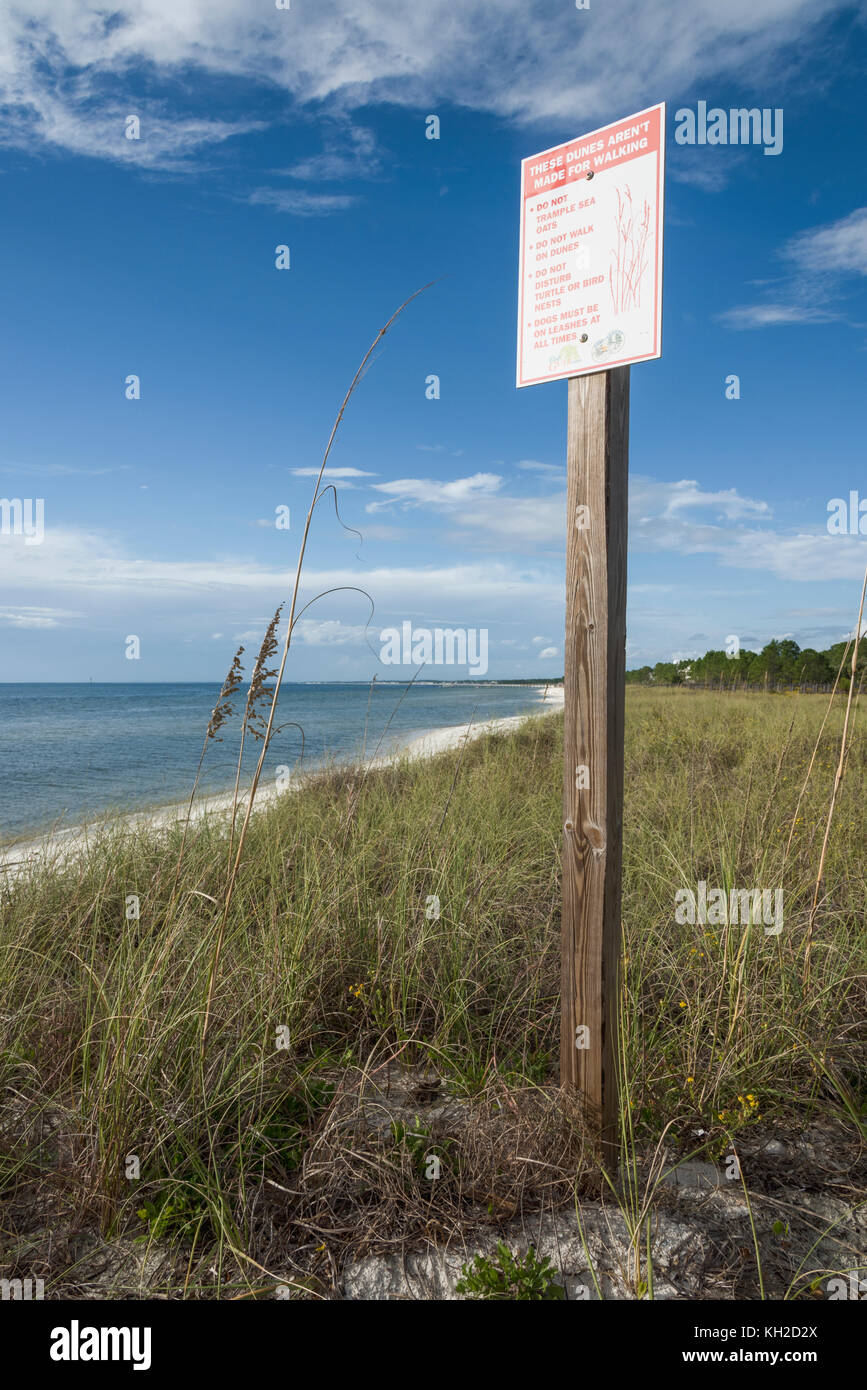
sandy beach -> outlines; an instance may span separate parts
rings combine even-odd
[[[76,857],[107,833],[167,830],[187,819],[188,802],[179,802],[145,811],[96,819],[85,825],[76,825],[8,844],[0,852],[0,871],[6,880],[34,865],[48,867]],[[387,753],[366,759],[364,766],[371,769],[387,766],[405,759],[412,760],[431,757],[491,732],[508,732],[528,721],[555,712],[563,707],[563,689],[562,685],[547,688],[536,709],[527,714],[493,719],[476,723],[440,727],[408,740],[394,742]],[[279,796],[300,790],[321,775],[321,771],[311,771],[286,779],[279,784],[261,782],[257,794],[254,813],[273,803]],[[226,817],[231,811],[233,798],[231,792],[200,797],[194,804],[189,819],[193,823],[209,818]],[[239,805],[243,815],[243,791]]]

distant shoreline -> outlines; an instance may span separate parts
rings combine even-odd
[[[122,827],[125,832],[142,828],[161,831],[186,821],[188,801],[166,804],[145,810],[97,817],[91,822],[12,841],[0,848],[0,869],[21,872],[29,866],[51,867],[75,858],[109,831]],[[549,687],[538,709],[525,714],[494,718],[476,723],[444,726],[395,742],[387,754],[367,759],[363,765],[370,769],[392,765],[406,758],[410,760],[435,756],[488,733],[511,732],[529,720],[543,717],[563,707],[563,687],[552,682],[533,682],[537,686]],[[272,784],[259,786],[254,810],[264,809],[288,792],[300,790],[329,772],[327,768],[296,775],[279,788]],[[193,824],[207,817],[226,817],[231,811],[233,800],[232,792],[204,795],[194,803],[189,820]],[[243,814],[246,800],[243,789],[239,795],[239,814]],[[16,876],[12,871],[3,875],[0,884]]]

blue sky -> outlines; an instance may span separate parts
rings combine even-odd
[[[867,536],[828,535],[828,501],[867,491],[863,436],[867,253],[863,141],[867,6],[826,1],[595,0],[580,12],[563,1],[406,5],[393,0],[293,0],[289,11],[248,0],[146,0],[105,11],[89,1],[30,0],[0,20],[2,263],[0,497],[45,500],[45,540],[0,534],[0,645],[3,680],[220,680],[239,641],[253,648],[276,605],[289,596],[312,482],[340,400],[367,345],[398,304],[423,283],[437,281],[396,323],[349,408],[331,458],[343,519],[363,533],[363,545],[337,525],[329,497],[317,509],[302,585],[303,601],[339,584],[365,587],[376,607],[352,592],[321,600],[298,627],[288,679],[359,679],[407,674],[378,664],[379,630],[395,624],[488,629],[490,676],[550,676],[562,673],[566,383],[514,388],[520,159],[657,101],[668,102],[663,358],[632,368],[628,665],[722,647],[729,633],[755,648],[776,635],[823,648],[852,631],[867,553]],[[767,157],[760,146],[677,146],[674,112],[698,105],[784,109],[783,153]],[[127,375],[140,376],[141,400],[124,398]],[[289,245],[291,269],[275,269],[275,247]],[[440,116],[440,140],[425,139],[426,116]],[[726,400],[727,375],[739,375],[741,399]],[[291,507],[291,529],[275,528],[277,507]],[[123,135],[129,114],[141,121],[139,141]],[[124,658],[130,634],[140,637],[140,660]],[[428,375],[440,376],[440,399],[425,398]]]

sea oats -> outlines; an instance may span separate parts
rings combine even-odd
[[[283,606],[281,603],[277,609],[265,633],[254,667],[246,704],[244,720],[244,731],[249,730],[255,740],[264,740],[267,730],[267,720],[258,707],[265,704],[274,697],[274,690],[267,682],[278,675],[277,668],[269,668],[268,663],[278,648],[276,634]]]
[[[244,652],[244,647],[240,646],[236,653],[231,666],[222,687],[218,701],[213,710],[207,727],[206,740],[214,739],[221,742],[221,738],[216,737],[218,731],[233,713],[232,698],[239,687],[243,676],[243,667],[240,659]]]

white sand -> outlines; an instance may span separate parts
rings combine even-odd
[[[186,821],[188,801],[150,810],[96,820],[90,824],[56,831],[37,838],[13,843],[0,850],[0,885],[33,864],[54,865],[79,855],[106,833],[133,832],[137,829],[161,830]],[[491,719],[485,722],[438,728],[407,742],[396,742],[385,755],[368,758],[364,766],[368,768],[384,767],[406,759],[427,758],[456,747],[487,733],[512,731],[527,720],[550,714],[563,706],[563,689],[562,685],[548,687],[537,708],[527,715]],[[302,787],[323,773],[314,771],[289,778],[281,785],[260,783],[253,812],[274,802],[278,796]],[[232,811],[232,793],[201,797],[194,804],[189,821],[195,822],[207,817],[225,817]],[[237,823],[242,824],[246,803],[242,789]]]

